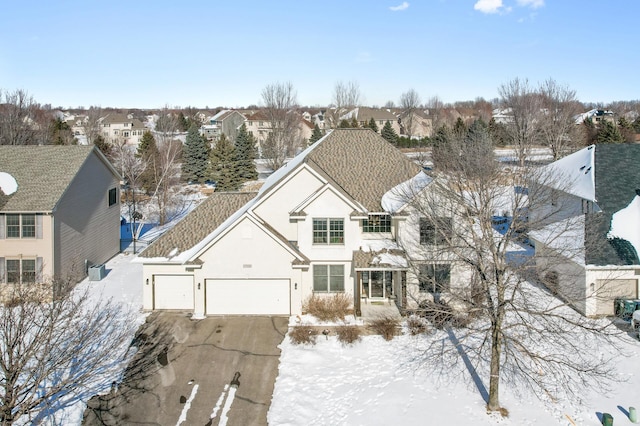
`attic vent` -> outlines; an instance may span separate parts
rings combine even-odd
[[[590,150],[595,147],[592,145],[588,147],[588,150]]]

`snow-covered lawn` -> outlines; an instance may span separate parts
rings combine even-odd
[[[501,385],[501,404],[509,410],[509,418],[486,415],[484,399],[469,372],[464,368],[445,377],[421,363],[421,348],[432,335],[413,336],[406,334],[387,342],[379,336],[366,336],[352,346],[343,346],[335,336],[319,337],[315,346],[294,346],[286,336],[283,342],[279,375],[276,382],[268,419],[269,425],[386,425],[395,424],[418,425],[570,425],[568,414],[577,425],[601,425],[599,418],[603,412],[612,414],[616,425],[631,424],[624,413],[631,406],[640,408],[640,343],[624,335],[620,337],[624,342],[625,355],[616,354],[618,373],[629,378],[607,393],[585,389],[582,403],[574,406],[565,401],[543,403],[533,395],[522,390],[519,396],[506,384]],[[597,356],[608,348],[589,347],[589,341],[585,339],[585,349]],[[487,389],[488,378],[480,377]]]

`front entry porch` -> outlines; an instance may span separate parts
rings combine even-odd
[[[354,305],[356,316],[379,316],[387,314],[400,317],[399,309],[403,308],[406,297],[406,271],[394,269],[356,269],[356,275],[354,293]]]

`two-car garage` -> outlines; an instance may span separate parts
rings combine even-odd
[[[284,279],[206,279],[206,314],[211,315],[227,314],[232,315],[290,315],[290,280]]]
[[[290,315],[290,279],[206,279],[204,287],[204,312],[208,315]],[[196,292],[196,286],[192,275],[153,275],[153,310],[180,310],[195,311],[197,301]]]

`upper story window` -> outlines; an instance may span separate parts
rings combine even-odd
[[[36,238],[36,231],[37,227],[35,214],[7,214],[5,217],[5,232],[6,238]]]
[[[373,233],[377,232],[382,233],[391,233],[391,219],[390,215],[386,214],[370,214],[367,219],[362,219],[362,232],[369,233]]]
[[[313,218],[313,244],[344,244],[344,220],[341,218]]]
[[[110,188],[108,194],[108,206],[111,206],[116,204],[117,202],[117,188]]]
[[[452,219],[448,217],[439,217],[434,220],[427,218],[420,218],[420,244],[425,245],[446,245],[448,241],[450,241],[452,233]]]

